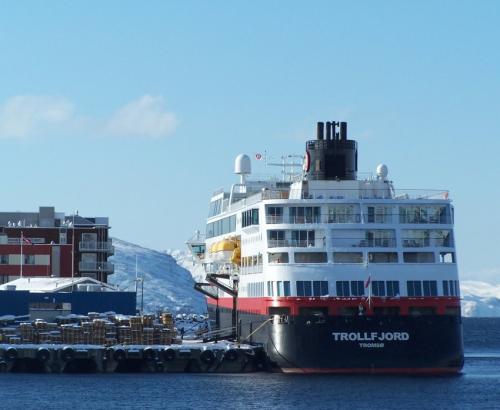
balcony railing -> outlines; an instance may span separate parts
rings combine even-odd
[[[287,239],[281,240],[269,239],[268,242],[268,247],[270,248],[281,247],[315,247],[315,240],[291,240]]]
[[[84,272],[105,272],[107,273],[114,272],[114,264],[110,262],[80,262],[79,265],[79,271]]]
[[[99,241],[83,241],[79,243],[79,250],[82,252],[101,252],[114,253],[114,248],[111,241],[97,242]]]
[[[387,248],[396,246],[396,239],[382,239],[378,238],[374,239],[369,239],[355,240],[351,238],[342,239],[338,238],[333,238],[333,247],[380,247]]]

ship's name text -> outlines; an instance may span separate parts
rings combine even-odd
[[[380,342],[385,341],[405,341],[409,340],[409,332],[332,332],[335,341],[371,342],[378,341]]]

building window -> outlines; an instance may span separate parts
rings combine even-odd
[[[0,264],[5,265],[5,264],[9,264],[9,255],[0,255]]]
[[[409,297],[418,297],[422,296],[422,285],[420,281],[407,281],[407,293]]]
[[[337,296],[346,297],[350,296],[349,287],[349,282],[347,281],[336,281],[336,290]]]
[[[313,281],[313,295],[316,296],[326,296],[329,294],[328,287],[328,282],[326,281]]]
[[[351,281],[351,295],[354,296],[364,296],[364,282],[362,281]]]
[[[333,205],[328,208],[328,223],[360,223],[359,209],[357,207],[355,212],[354,205]]]
[[[386,292],[385,291],[385,282],[383,281],[372,281],[372,295],[375,296],[385,296]]]
[[[296,252],[294,256],[295,258],[295,263],[326,263],[327,261],[327,256],[326,252]]]
[[[363,263],[363,253],[359,252],[334,252],[333,255],[333,259],[334,263]]]
[[[297,292],[297,296],[312,296],[312,291],[311,282],[309,281],[298,281],[296,282]]]
[[[386,284],[387,292],[387,296],[390,297],[395,297],[400,295],[399,285],[399,281],[387,281]]]
[[[434,257],[434,253],[430,252],[404,252],[403,255],[403,259],[405,263],[434,263],[435,261]]]
[[[392,216],[392,208],[385,206],[368,206],[367,211],[367,223],[387,223],[391,222]]]
[[[396,252],[369,252],[368,257],[370,263],[397,263],[398,261],[398,256]]]
[[[437,296],[437,281],[425,281],[424,279],[423,284],[423,295],[426,296]]]
[[[23,264],[26,265],[34,265],[35,263],[35,255],[23,255]]]

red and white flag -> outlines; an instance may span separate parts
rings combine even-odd
[[[22,237],[22,243],[25,245],[31,245],[33,244],[31,239],[27,238],[23,236]]]

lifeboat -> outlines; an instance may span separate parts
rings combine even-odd
[[[217,242],[211,245],[209,249],[209,252],[212,260],[220,262],[233,263],[239,265],[241,260],[240,241],[234,238],[229,238]]]

